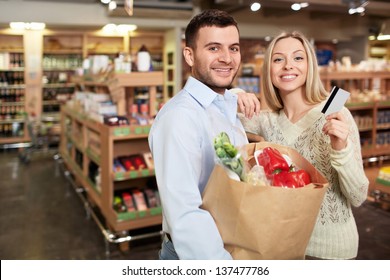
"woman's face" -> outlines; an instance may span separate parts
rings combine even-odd
[[[184,56],[188,65],[192,67],[192,75],[197,79],[207,85],[216,92],[224,94],[226,88],[230,86],[234,79],[238,71],[240,65],[241,59],[239,40],[239,34],[237,28],[234,26],[223,27],[223,28],[214,26],[210,27],[204,27],[200,29],[197,36],[196,45],[194,49],[186,47],[184,50]]]
[[[271,80],[274,86],[279,89],[280,94],[284,95],[295,92],[303,92],[306,81],[308,66],[308,61],[306,53],[302,43],[298,40],[293,38],[285,38],[278,41],[275,45],[272,53],[270,70],[271,74]]]

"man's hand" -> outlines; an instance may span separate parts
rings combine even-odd
[[[243,90],[238,88],[230,89],[233,93],[237,94],[239,111],[245,115],[245,117],[249,118],[249,119],[253,117],[254,114],[259,114],[260,110],[260,102],[256,95],[253,93],[248,93]]]

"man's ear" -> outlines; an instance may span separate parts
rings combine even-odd
[[[194,54],[193,49],[188,47],[184,47],[183,51],[183,55],[187,64],[191,67],[193,66],[194,62]]]

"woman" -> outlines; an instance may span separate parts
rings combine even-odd
[[[262,90],[270,111],[264,111],[250,119],[240,116],[241,120],[248,135],[260,135],[267,141],[291,147],[295,149],[329,180],[329,188],[324,199],[310,240],[306,252],[306,259],[351,259],[356,258],[358,249],[358,233],[351,206],[358,207],[366,200],[369,183],[363,168],[358,130],[350,111],[345,107],[339,112],[331,114],[326,117],[321,112],[328,95],[320,80],[315,52],[312,46],[306,38],[298,32],[280,34],[270,44],[265,55],[262,78]]]

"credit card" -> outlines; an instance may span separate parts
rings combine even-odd
[[[328,99],[326,103],[321,112],[325,114],[325,116],[329,115],[329,114],[340,111],[343,107],[348,99],[350,95],[350,93],[346,91],[335,86],[334,86]]]

